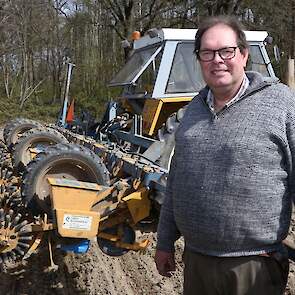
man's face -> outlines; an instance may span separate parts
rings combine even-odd
[[[234,56],[232,59],[224,60],[216,52],[214,59],[211,61],[200,61],[200,63],[204,79],[213,92],[230,92],[238,90],[244,77],[244,68],[246,64],[248,56],[248,49],[241,52],[239,48],[237,48]],[[227,47],[237,47],[237,37],[235,32],[229,27],[223,24],[219,24],[207,30],[203,35],[201,39],[201,45],[200,50],[216,50]]]

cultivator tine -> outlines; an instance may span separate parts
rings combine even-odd
[[[5,228],[9,228],[11,225],[11,217],[12,217],[10,213],[6,215],[5,218]]]
[[[14,251],[11,251],[10,254],[10,256],[13,261],[17,260],[17,256]]]
[[[11,224],[10,229],[11,229],[16,226],[19,222],[22,216],[22,215],[18,213],[14,219],[13,220]]]
[[[18,246],[13,250],[16,250],[14,251],[18,253],[17,254],[21,255],[19,256],[24,256],[25,254],[25,252]]]
[[[12,171],[7,171],[6,176],[7,179],[10,179],[12,177],[13,173]]]
[[[29,233],[32,233],[32,228],[27,226],[28,227],[24,226],[23,226],[21,230],[20,229],[19,234],[20,236],[25,235]]]
[[[5,178],[6,180],[7,176],[7,167],[4,167],[2,170],[2,178]]]
[[[20,190],[15,190],[14,192],[7,196],[6,201],[7,206],[10,207],[14,208],[22,206],[21,205],[21,203],[22,199]]]
[[[48,239],[48,246],[49,254],[50,262],[49,271],[53,271],[54,272],[58,270],[58,265],[54,263],[53,256],[53,252],[51,240],[51,236],[49,234]]]
[[[4,209],[1,208],[0,211],[0,228],[4,227],[5,221],[5,214]]]
[[[33,239],[33,237],[31,236],[20,236],[19,239],[21,241],[32,241]]]
[[[18,246],[22,248],[28,249],[30,246],[29,244],[22,242],[18,242]]]
[[[18,225],[14,227],[15,232],[19,232],[21,231],[21,233],[24,233],[24,230],[22,230],[28,223],[28,222],[29,221],[25,220],[19,224]]]
[[[8,257],[6,253],[3,253],[2,255],[3,263],[7,263],[8,259]]]

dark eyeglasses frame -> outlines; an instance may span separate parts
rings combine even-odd
[[[201,61],[207,62],[211,61],[215,59],[216,53],[218,53],[218,54],[222,60],[229,60],[235,57],[236,53],[236,49],[240,47],[238,46],[232,46],[230,47],[226,47],[215,50],[199,50],[196,52],[197,56],[197,58]],[[200,57],[200,53],[203,51],[209,51],[213,53],[213,57],[210,59],[205,59],[205,60]],[[220,50],[221,51],[226,49],[233,49],[233,56],[224,58],[221,54]]]

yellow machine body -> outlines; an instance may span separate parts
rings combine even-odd
[[[127,205],[133,220],[134,224],[147,217],[150,213],[151,203],[149,198],[148,197],[149,191],[145,188],[143,187],[123,198],[124,201],[127,201]]]
[[[51,187],[51,194],[50,194],[52,206],[56,218],[57,230],[60,236],[65,237],[90,239],[96,237],[100,230],[100,222],[103,221],[96,206],[93,211],[94,205],[108,195],[113,189],[113,188],[106,187],[93,183],[64,179],[48,178],[48,181]],[[135,224],[141,220],[149,216],[151,205],[148,195],[148,189],[143,187],[134,192],[122,197],[117,203],[111,203],[106,206],[110,208],[117,207],[119,203],[125,203],[126,204],[132,218],[131,224]]]
[[[176,98],[175,98],[150,99],[146,99],[142,115],[143,119],[143,133],[152,136],[162,125],[166,121],[169,116],[181,108],[185,105],[190,101],[191,101],[192,97],[180,97]]]
[[[92,206],[98,199],[98,193],[105,188],[93,183],[82,182],[64,179],[57,179],[49,178],[48,180],[51,186],[51,197],[52,207],[55,213],[58,233],[63,237],[82,238],[90,239],[97,236],[100,218],[99,212],[91,211]]]

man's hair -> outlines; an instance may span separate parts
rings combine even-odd
[[[249,49],[249,45],[246,39],[246,38],[243,25],[235,18],[231,16],[212,16],[214,17],[209,17],[203,20],[201,23],[195,36],[195,45],[194,52],[197,56],[198,58],[198,51],[200,50],[201,44],[201,39],[204,33],[209,29],[217,25],[221,24],[225,25],[229,27],[236,33],[237,39],[237,45],[241,51],[242,53],[245,49]]]

